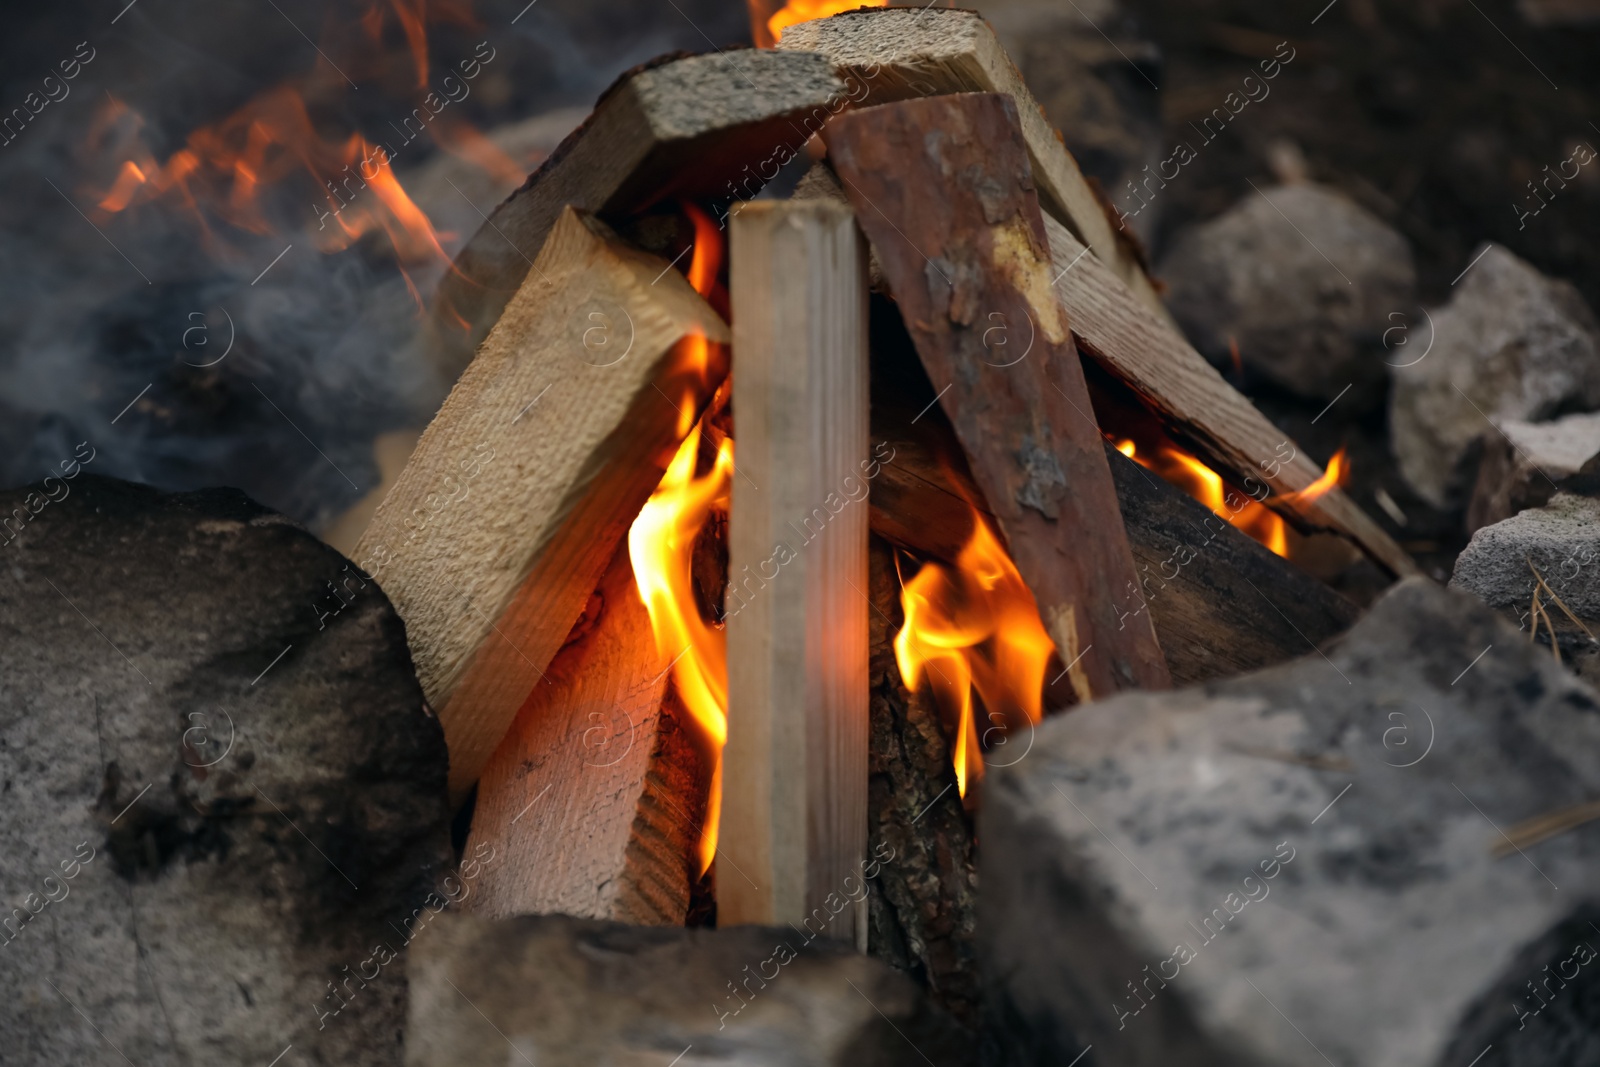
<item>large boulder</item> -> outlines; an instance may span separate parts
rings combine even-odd
[[[1394,588],[1345,636],[1295,662],[1196,689],[1126,694],[1076,710],[1039,728],[1029,757],[990,776],[981,818],[980,950],[1015,1063],[1060,1065],[1085,1052],[1097,1067],[1232,1065],[1406,1067],[1551,1067],[1600,1062],[1600,960],[1600,824],[1573,816],[1600,794],[1600,697],[1470,596],[1414,578]]]
[[[971,1040],[902,974],[825,937],[810,937],[798,927],[742,926],[718,930],[647,927],[561,916],[527,916],[496,920],[445,914],[418,938],[411,960],[411,999],[407,1059],[408,1067],[457,1067],[464,1064],[536,1064],[540,1067],[591,1067],[596,1064],[737,1064],[747,1067],[952,1067],[974,1062]]]
[[[1465,490],[1466,458],[1475,439],[1496,433],[1495,424],[1507,420],[1542,421],[1567,412],[1600,409],[1600,324],[1571,283],[1549,278],[1499,245],[1489,245],[1466,271],[1447,306],[1431,312],[1433,335],[1425,356],[1406,365],[1394,364],[1390,406],[1391,442],[1402,475],[1421,497],[1438,508],[1457,502]]]
[[[0,494],[6,574],[0,581],[0,897],[0,1061],[31,1064],[170,1063],[268,1064],[294,1047],[284,1064],[397,1065],[402,1055],[405,938],[445,900],[429,894],[450,863],[442,729],[424,704],[398,617],[377,585],[297,525],[229,489],[175,495],[90,476],[73,461],[72,476]]]
[[[1157,271],[1169,286],[1168,306],[1194,345],[1215,362],[1226,362],[1235,341],[1244,367],[1285,389],[1313,400],[1330,401],[1354,383],[1363,394],[1382,384],[1381,339],[1393,313],[1411,314],[1415,279],[1411,253],[1402,235],[1336,191],[1306,182],[1254,191],[1221,216],[1180,233]]]

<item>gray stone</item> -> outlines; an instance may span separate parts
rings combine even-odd
[[[1391,441],[1401,474],[1420,496],[1438,508],[1457,501],[1466,487],[1464,462],[1475,439],[1493,431],[1491,423],[1507,420],[1543,421],[1568,411],[1600,408],[1600,325],[1575,288],[1566,282],[1549,278],[1498,245],[1490,245],[1458,282],[1449,304],[1431,312],[1432,336],[1426,355],[1407,366],[1394,365],[1390,407]]]
[[[449,862],[443,735],[415,680],[402,624],[381,591],[303,529],[230,489],[173,495],[88,475],[73,465],[74,477],[0,495],[0,793],[0,1061],[23,1064],[268,1064],[293,1045],[283,1064],[398,1065],[405,997],[404,958],[383,960],[375,946],[403,953],[403,935],[432,915],[423,902]]]
[[[1467,515],[1468,533],[1501,521],[1525,509],[1545,505],[1557,491],[1567,488],[1580,493],[1600,472],[1600,461],[1585,469],[1600,456],[1600,412],[1570,415],[1544,424],[1508,419],[1498,423],[1497,432],[1483,434],[1481,456]]]
[[[1581,823],[1536,843],[1518,824],[1600,797],[1600,697],[1470,597],[1418,578],[1397,585],[1349,632],[1315,655],[1253,674],[1177,692],[1124,694],[1069,713],[1039,728],[1029,758],[991,774],[981,815],[980,952],[1014,1063],[1061,1065],[1093,1046],[1084,1064],[1417,1067],[1551,1067],[1600,1062],[1600,960],[1584,947],[1600,944],[1600,822]],[[1497,853],[1502,830],[1522,837],[1521,852]],[[1559,970],[1541,1000],[1529,988]]]
[[[1532,632],[1546,643],[1555,640],[1565,661],[1593,684],[1600,684],[1600,647],[1591,635],[1600,635],[1600,499],[1558,491],[1544,507],[1526,509],[1506,520],[1478,529],[1456,562],[1450,586],[1470,592],[1525,632]],[[1571,617],[1543,591],[1540,601],[1549,621],[1534,622],[1531,603],[1536,585],[1535,567],[1550,590],[1577,619]],[[1564,485],[1587,484],[1590,491],[1600,491],[1600,472],[1587,468],[1584,473],[1565,480]]]
[[[407,1056],[408,1067],[458,1067],[463,1064],[536,1064],[540,1067],[592,1067],[596,1064],[773,1067],[942,1067],[973,1062],[970,1039],[926,999],[906,976],[822,936],[810,941],[799,928],[742,926],[719,930],[643,927],[563,916],[529,916],[495,920],[446,913],[419,937],[411,956]]]
[[[1301,397],[1329,401],[1353,383],[1365,392],[1382,383],[1382,360],[1372,355],[1390,322],[1388,314],[1412,310],[1415,278],[1409,246],[1394,229],[1334,190],[1304,182],[1253,192],[1220,217],[1180,232],[1157,272],[1169,285],[1168,306],[1195,346],[1216,363],[1230,360],[1230,340],[1236,340],[1243,366]]]

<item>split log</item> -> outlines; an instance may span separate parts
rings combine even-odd
[[[730,285],[738,372],[731,381],[740,477],[734,480],[729,527],[729,582],[726,597],[729,714],[719,855],[744,877],[718,877],[719,923],[796,923],[809,930],[820,921],[828,936],[865,943],[864,890],[859,888],[866,851],[867,671],[866,573],[868,433],[867,298],[865,251],[849,208],[822,200],[745,202],[731,218]],[[841,915],[832,903],[854,897],[859,905]]]
[[[441,719],[450,753],[450,793],[458,803],[477,777],[593,593],[626,529],[656,486],[687,427],[725,372],[726,326],[667,262],[624,246],[598,221],[570,209],[556,222],[531,274],[429,427],[393,491],[380,506],[355,551],[356,560],[377,578],[404,620],[424,692]]]
[[[589,608],[524,705],[480,778],[467,853],[488,845],[503,861],[485,870],[469,908],[488,917],[556,913],[641,924],[682,925],[689,906],[691,871],[710,772],[688,733],[663,705],[668,687],[668,664],[658,651],[647,612],[636,591],[626,545],[620,546]]]
[[[1081,350],[1135,391],[1172,436],[1224,477],[1251,494],[1263,486],[1271,492],[1261,501],[1307,532],[1326,531],[1344,536],[1396,577],[1416,573],[1416,565],[1370,516],[1336,487],[1311,501],[1296,495],[1323,475],[1319,467],[1226,381],[1179,333],[1153,314],[1062,225],[1045,220],[1054,264],[1055,290]]]
[[[844,86],[825,59],[805,54],[740,51],[692,56],[672,55],[629,71],[601,95],[593,114],[552,153],[526,183],[496,208],[459,254],[441,283],[433,308],[432,331],[443,374],[454,380],[532,268],[532,260],[561,211],[569,205],[615,219],[676,198],[749,197],[757,190],[740,187],[751,167],[793,156],[818,124],[801,122],[844,101]]]
[[[928,9],[915,10],[885,8],[852,12],[787,27],[778,48],[825,54],[853,84],[860,83],[866,90],[850,94],[857,104],[881,104],[922,96],[969,92],[993,92],[1009,96],[1015,104],[1042,207],[1076,234],[1160,321],[1171,321],[1145,270],[1134,237],[1109,217],[1109,208],[1086,179],[1005,52],[989,23],[973,11]]]
[[[893,641],[904,622],[893,552],[886,542],[874,536],[869,547],[870,661],[869,851],[881,864],[870,886],[868,952],[913,976],[943,1008],[967,1025],[976,1025],[981,994],[976,969],[976,916],[977,884],[972,827],[958,791],[949,745],[928,690],[907,691],[897,666]]]
[[[1137,577],[1083,375],[1064,316],[1051,292],[1048,246],[1013,102],[1004,95],[976,93],[912,100],[842,113],[828,123],[822,137],[876,253],[922,360],[988,502],[1081,701],[1130,687],[1165,688],[1169,674],[1148,615],[1124,623],[1116,604]]]
[[[1118,605],[1131,618],[1148,609],[1175,685],[1186,685],[1273,665],[1308,653],[1351,625],[1359,612],[1354,604],[1233,527],[1203,505],[1107,445],[1105,451],[1138,574],[1137,586],[1119,591]],[[925,411],[935,392],[905,351],[910,343],[874,316],[872,437],[885,459],[871,486],[872,532],[920,557],[952,563],[972,532],[972,502],[993,518],[970,474],[952,428],[938,408]]]

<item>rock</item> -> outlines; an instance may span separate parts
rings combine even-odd
[[[562,916],[526,916],[495,920],[447,913],[421,934],[411,955],[407,1063],[411,1067],[457,1067],[462,1064],[536,1064],[540,1067],[591,1067],[595,1064],[738,1064],[752,1067],[951,1066],[973,1062],[970,1041],[902,975],[823,936],[809,942],[798,928],[742,926],[719,930],[645,927]]]
[[[0,856],[0,1060],[33,1064],[268,1064],[294,1045],[285,1065],[398,1065],[405,997],[403,934],[430,916],[423,903],[450,860],[443,738],[415,680],[402,624],[380,589],[301,528],[231,489],[171,495],[90,475],[73,465],[73,477],[0,493],[6,571],[0,582]],[[328,989],[336,980],[349,1003],[342,1011]]]
[[[1177,692],[1124,694],[1046,721],[1028,758],[991,776],[980,821],[980,954],[1013,1063],[1067,1065],[1090,1044],[1095,1067],[1151,1064],[1404,1067],[1455,1065],[1542,1067],[1600,1062],[1600,900],[1600,822],[1575,823],[1543,840],[1518,825],[1600,797],[1600,694],[1560,668],[1474,599],[1418,578],[1393,587],[1353,629],[1317,654],[1249,675]],[[1523,840],[1502,856],[1502,830]]]
[[[1242,365],[1277,385],[1306,398],[1329,402],[1354,383],[1363,394],[1382,388],[1382,361],[1369,354],[1392,323],[1386,316],[1412,309],[1415,276],[1409,247],[1396,231],[1336,191],[1306,182],[1251,193],[1222,216],[1179,233],[1157,272],[1169,285],[1168,306],[1195,346],[1219,365],[1231,361],[1230,340],[1236,340]]]
[[[1497,426],[1498,432],[1484,433],[1478,471],[1467,514],[1469,534],[1528,508],[1544,505],[1559,489],[1568,488],[1575,492],[1599,492],[1600,484],[1600,461],[1586,467],[1600,456],[1600,413],[1571,415],[1545,424],[1506,419]]]
[[[1565,411],[1600,408],[1600,325],[1573,285],[1547,277],[1499,245],[1490,245],[1466,272],[1449,304],[1432,312],[1432,342],[1425,356],[1407,366],[1394,366],[1390,406],[1391,442],[1402,475],[1421,497],[1440,508],[1458,500],[1466,487],[1464,461],[1474,440],[1505,420],[1544,421]]]
[[[1600,635],[1600,499],[1558,491],[1544,507],[1532,508],[1477,531],[1456,562],[1450,585],[1473,594],[1503,616],[1544,641],[1554,638],[1564,660],[1592,683],[1600,684],[1600,647],[1590,635]],[[1543,591],[1540,604],[1548,613],[1548,623],[1534,621],[1531,604],[1536,584],[1534,569],[1577,620],[1572,618]],[[1588,483],[1591,491],[1600,491],[1600,477],[1589,467],[1585,473],[1567,480],[1566,484]]]

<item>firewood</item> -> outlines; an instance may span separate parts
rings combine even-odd
[[[1225,519],[1106,444],[1105,451],[1138,574],[1136,587],[1122,590],[1117,602],[1130,624],[1142,612],[1152,618],[1175,685],[1183,685],[1258,669],[1305,654],[1350,626],[1359,612],[1354,604],[1228,524]],[[871,489],[872,532],[919,557],[952,564],[972,531],[972,500],[987,518],[993,518],[970,474],[948,422],[937,408],[916,416],[933,398],[933,389],[919,373],[909,373],[894,355],[894,339],[874,326],[872,437],[892,459],[883,463]]]
[[[882,863],[870,884],[868,952],[917,978],[935,1001],[964,1023],[975,1025],[981,997],[976,962],[977,881],[972,825],[959,796],[948,742],[928,690],[907,691],[897,665],[893,641],[904,621],[893,552],[885,541],[874,536],[869,546],[870,664],[869,849]]]
[[[1084,245],[1064,227],[1045,220],[1054,264],[1055,289],[1081,350],[1138,393],[1170,433],[1214,469],[1307,532],[1323,530],[1345,536],[1396,577],[1417,573],[1409,556],[1362,509],[1336,487],[1311,500],[1296,495],[1324,475],[1321,469],[1219,374],[1179,333],[1151,314],[1113,274],[1084,252]]]
[[[692,856],[710,778],[688,734],[662,706],[668,685],[668,662],[658,651],[646,609],[639,599],[625,545],[619,548],[574,638],[555,657],[481,776],[467,852],[487,846],[506,859],[485,871],[468,906],[489,917],[554,912],[642,924],[682,925],[688,906]]]
[[[718,875],[718,923],[794,923],[812,932],[865,944],[863,868],[866,858],[867,668],[866,569],[868,441],[867,292],[865,253],[850,208],[822,200],[749,202],[739,206],[731,221],[730,288],[734,324],[733,408],[740,475],[734,479],[729,527],[729,581],[726,596],[729,710]]]
[[[1028,586],[1080,700],[1130,687],[1163,688],[1169,684],[1168,671],[1147,615],[1123,622],[1116,605],[1137,578],[1100,437],[1067,323],[1051,291],[1048,247],[1014,106],[1006,95],[975,93],[911,100],[843,113],[829,122],[822,137],[880,262],[925,367]]]
[[[1119,236],[1119,229],[1064,145],[1061,134],[1052,128],[987,21],[973,11],[924,9],[916,10],[886,8],[857,11],[788,27],[778,48],[826,54],[846,77],[866,90],[851,94],[858,104],[887,103],[914,97],[966,92],[992,92],[1006,94],[1014,100],[1043,209],[1073,230],[1159,320],[1171,321],[1145,270],[1131,236]]]
[[[423,436],[393,492],[382,502],[356,549],[356,561],[375,576],[405,621],[423,691],[441,719],[449,749],[451,796],[459,801],[478,775],[581,612],[629,525],[657,483],[693,418],[725,371],[726,325],[665,261],[622,245],[597,221],[569,208],[555,224],[532,272]]]
[[[498,206],[457,256],[452,269],[442,280],[433,308],[432,332],[441,372],[453,381],[529,272],[532,261],[561,210],[568,204],[613,219],[674,198],[751,197],[761,184],[752,171],[790,159],[820,122],[811,118],[847,102],[843,84],[823,58],[800,54],[741,51],[693,56],[673,55],[627,72],[601,96],[591,117],[559,146],[524,185]]]

